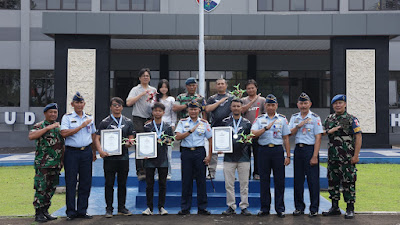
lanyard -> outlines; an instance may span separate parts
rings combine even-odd
[[[234,128],[234,133],[237,134],[238,132],[238,128],[242,119],[242,116],[240,116],[240,117],[237,124],[236,123],[234,118],[233,117],[232,115]]]
[[[117,119],[112,115],[114,114],[111,114],[112,119],[115,121],[118,126],[116,127],[120,128],[122,123],[122,114],[121,116],[118,123]]]
[[[160,129],[158,129],[156,124],[155,120],[153,120],[153,124],[155,128],[156,132],[158,136],[158,138],[162,138],[161,137],[163,126],[163,122],[161,122]]]

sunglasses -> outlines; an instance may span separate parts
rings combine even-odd
[[[116,103],[112,104],[113,107],[122,107],[122,104]]]

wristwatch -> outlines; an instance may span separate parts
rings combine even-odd
[[[268,130],[267,126],[265,126],[264,129],[266,132]]]
[[[285,157],[290,159],[292,157],[289,156],[287,156]]]
[[[187,132],[190,134],[194,133],[190,130]]]

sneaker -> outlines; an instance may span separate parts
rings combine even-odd
[[[210,180],[211,179],[215,179],[215,175],[208,174],[206,177],[206,179]]]
[[[178,215],[189,215],[190,213],[190,211],[188,210],[180,210],[178,213]]]
[[[316,212],[310,211],[309,215],[310,219],[312,217],[316,217],[318,214],[318,212]]]
[[[106,210],[106,212],[105,217],[108,218],[112,218],[113,216],[113,211],[111,210]]]
[[[167,175],[167,180],[171,180],[172,176],[171,175]]]
[[[254,180],[260,180],[260,176],[257,174],[256,173],[253,177]]]
[[[283,212],[277,212],[277,216],[280,218],[285,218],[285,213]]]
[[[246,208],[245,208],[241,210],[241,214],[247,216],[248,216],[252,215],[250,211]]]
[[[164,209],[166,208],[162,207],[159,209],[159,214],[162,215],[168,215],[168,211]]]
[[[118,210],[118,215],[131,216],[132,214],[128,209],[124,208],[120,210]]]
[[[158,174],[156,174],[154,179],[156,180],[160,179],[159,178]]]
[[[139,181],[142,181],[146,179],[146,175],[144,174],[138,174],[137,177]]]
[[[211,212],[206,209],[201,209],[203,210],[198,210],[198,214],[201,215],[211,215]]]
[[[303,210],[299,210],[295,209],[297,210],[293,211],[293,216],[297,216],[304,215],[304,211]]]
[[[270,213],[266,211],[259,211],[257,215],[258,216],[262,217],[263,216],[268,216]]]
[[[222,211],[222,215],[229,215],[236,214],[235,210],[231,207],[227,207],[229,208],[223,212]]]
[[[148,216],[153,215],[152,209],[151,211],[150,208],[147,208],[146,210],[142,212],[142,215],[144,215]]]

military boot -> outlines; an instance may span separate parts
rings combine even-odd
[[[341,215],[341,210],[340,212],[339,204],[337,200],[332,200],[332,207],[327,211],[322,212],[323,217],[324,216]]]
[[[42,211],[44,216],[48,219],[46,220],[55,220],[58,218],[56,217],[51,216],[51,214],[49,214],[48,209],[50,207],[46,206],[48,207],[44,207]]]
[[[348,203],[347,206],[346,212],[344,218],[347,219],[353,219],[354,217],[354,203]]]
[[[41,208],[37,208],[36,210],[35,217],[35,221],[40,223],[47,222],[47,218],[45,217]]]

